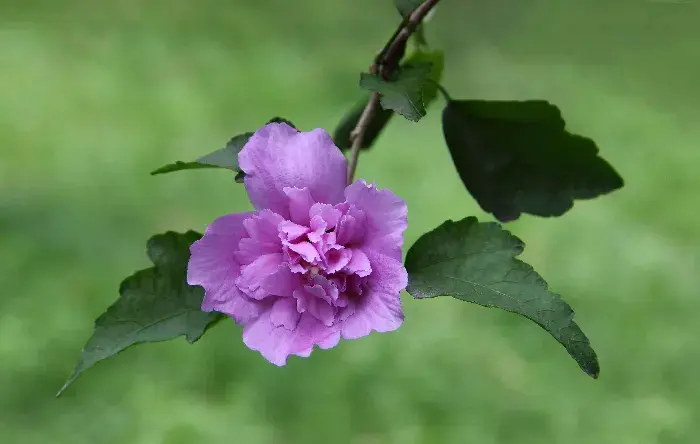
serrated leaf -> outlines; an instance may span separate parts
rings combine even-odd
[[[405,18],[409,16],[416,9],[422,4],[424,0],[394,0],[395,5],[399,13]]]
[[[412,65],[400,68],[395,78],[390,81],[385,80],[375,74],[361,73],[360,87],[371,90],[380,94],[380,103],[384,109],[390,109],[413,121],[419,121],[426,113],[423,98],[423,90],[430,76],[431,68],[430,63],[416,63]]]
[[[429,80],[424,84],[423,91],[423,103],[426,108],[436,99],[438,92],[438,85],[441,81],[444,70],[444,52],[439,50],[429,51],[418,50],[411,55],[403,64],[404,67],[423,64],[430,64],[430,69]]]
[[[594,140],[567,132],[559,107],[543,100],[516,101],[494,101],[464,100],[450,102],[443,111],[443,133],[454,163],[465,186],[482,208],[503,222],[516,220],[523,212],[543,217],[560,216],[572,208],[575,199],[590,199],[623,187],[624,182],[612,166],[598,155],[598,148]]]
[[[333,139],[337,147],[343,150],[350,149],[352,145],[351,136],[352,131],[356,126],[363,111],[369,100],[369,96],[356,104],[343,118],[336,128],[333,135]],[[393,110],[379,109],[371,118],[367,126],[361,147],[363,149],[369,149],[377,139],[389,122],[394,114]]]
[[[222,168],[237,171],[239,171],[238,164],[238,154],[242,149],[253,134],[249,132],[232,137],[226,145],[227,146],[201,157],[193,162],[187,162],[177,161],[171,164],[166,165],[151,172],[151,175],[163,174],[171,172],[191,169],[212,168]]]
[[[113,356],[135,344],[170,340],[184,335],[189,343],[195,343],[207,329],[221,318],[220,314],[203,312],[200,307],[204,296],[203,289],[198,286],[189,286],[186,281],[186,269],[190,254],[189,249],[190,245],[202,236],[198,233],[189,231],[183,234],[171,232],[154,236],[147,242],[147,253],[154,266],[137,272],[123,281],[120,286],[118,299],[106,312],[97,318],[93,334],[83,350],[81,359],[73,372],[56,396],[61,394],[79,375],[97,363]]]
[[[428,298],[445,295],[487,307],[494,307],[524,316],[538,324],[562,344],[584,372],[595,378],[599,375],[599,363],[587,337],[573,320],[573,310],[559,295],[548,290],[548,283],[526,263],[515,258],[524,251],[524,243],[496,223],[479,223],[475,217],[468,217],[457,222],[447,221],[435,229],[421,236],[408,251],[405,263],[409,276],[407,291],[416,298]]]

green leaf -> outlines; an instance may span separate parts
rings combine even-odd
[[[295,125],[290,121],[284,118],[280,117],[275,117],[271,119],[266,123],[284,123],[295,129],[297,129]]]
[[[444,70],[444,52],[439,50],[429,51],[417,50],[404,62],[403,66],[407,67],[416,65],[427,64],[431,66],[429,77],[423,88],[423,102],[426,108],[436,99],[438,91],[438,85],[441,81]]]
[[[238,155],[247,142],[254,133],[249,132],[238,135],[229,140],[225,147],[197,159],[197,162],[207,165],[234,170],[238,170]]]
[[[377,75],[366,73],[361,73],[360,87],[380,93],[380,103],[384,109],[390,109],[413,121],[418,121],[424,116],[426,112],[423,100],[423,90],[430,76],[431,67],[429,63],[416,63],[412,65],[400,68],[395,78],[390,81],[385,80]]]
[[[416,9],[422,4],[424,0],[394,0],[395,5],[399,13],[405,18],[407,17]]]
[[[596,354],[592,348],[588,339],[573,319],[573,310],[559,295],[548,290],[548,283],[531,268],[533,267],[515,258],[524,251],[524,243],[496,223],[479,223],[475,217],[469,217],[457,222],[447,221],[435,229],[421,236],[408,251],[405,263],[409,276],[407,291],[416,298],[428,298],[445,295],[487,307],[494,307],[519,314],[535,322],[552,335],[576,361],[582,370],[594,378],[598,377],[600,369]]]
[[[175,161],[174,163],[168,164],[153,171],[149,174],[154,175],[163,174],[177,171],[194,169],[215,168],[215,166],[210,165],[197,162],[191,162]]]
[[[240,171],[238,167],[238,155],[253,133],[248,132],[235,136],[229,140],[225,147],[201,157],[193,162],[187,162],[177,161],[171,164],[166,165],[151,172],[151,175],[163,174],[171,172],[191,169],[212,168],[223,168],[236,171]]]
[[[430,64],[430,74],[427,81],[423,87],[423,102],[426,107],[437,97],[437,84],[441,79],[444,68],[444,55],[442,51],[424,51],[420,50],[413,53],[402,66],[403,69],[416,65]],[[369,100],[369,96],[356,103],[353,107],[343,118],[334,131],[333,138],[336,145],[342,150],[351,149],[351,133],[356,126],[363,111]],[[361,148],[366,149],[371,147],[388,124],[394,114],[392,110],[382,108],[373,115],[368,124]]]
[[[575,199],[590,199],[621,188],[624,182],[612,166],[599,156],[597,144],[589,138],[569,133],[565,128],[565,122],[558,107],[542,100],[518,101],[495,101],[463,100],[449,102],[442,113],[443,133],[454,163],[465,186],[482,208],[503,222],[516,220],[523,212],[543,217],[560,216],[572,208]]]
[[[369,96],[356,104],[343,118],[336,128],[333,135],[333,139],[336,145],[342,150],[346,150],[351,148],[351,133],[356,126],[363,111],[369,100]],[[379,109],[372,117],[368,123],[361,147],[363,149],[367,149],[371,147],[394,115],[394,111],[383,109]]]
[[[429,45],[425,36],[425,24],[421,21],[416,28],[416,29],[411,37],[413,42],[418,49],[426,48]]]
[[[80,374],[98,362],[114,356],[130,346],[141,343],[171,340],[184,334],[188,342],[193,343],[199,339],[207,329],[221,318],[220,314],[203,312],[200,308],[204,296],[203,289],[198,286],[189,286],[186,281],[186,271],[190,253],[189,246],[202,236],[198,233],[189,231],[184,234],[169,232],[151,237],[147,244],[147,254],[155,266],[137,272],[122,282],[119,291],[120,297],[95,322],[94,332],[83,350],[81,359],[73,372],[56,396],[61,394]]]

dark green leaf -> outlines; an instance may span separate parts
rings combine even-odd
[[[522,212],[545,217],[560,216],[573,207],[574,199],[590,199],[621,188],[624,182],[614,168],[598,155],[598,148],[593,140],[567,132],[560,110],[556,106],[542,100],[518,101],[490,101],[465,100],[450,102],[443,111],[443,133],[454,163],[465,186],[478,202],[483,210],[491,213],[502,222],[516,220]]]
[[[151,175],[155,175],[168,173],[177,171],[193,169],[216,168],[215,166],[200,163],[196,162],[189,162],[178,161],[166,165],[155,170],[151,172]]]
[[[220,319],[221,314],[201,312],[200,306],[204,296],[202,287],[196,286],[189,286],[186,281],[186,269],[190,254],[189,246],[202,236],[192,231],[183,234],[169,232],[151,237],[147,245],[147,254],[155,266],[137,272],[122,282],[119,291],[120,297],[96,320],[93,334],[83,350],[81,359],[71,376],[60,390],[57,397],[83,372],[98,362],[110,358],[132,345],[147,342],[165,341],[184,335],[189,343],[193,343],[201,337],[208,327]]]
[[[425,83],[423,91],[424,103],[426,107],[434,100],[437,94],[437,84],[440,80],[444,69],[444,56],[442,51],[417,51],[401,66],[405,68],[414,65],[431,64],[429,81]],[[343,118],[335,130],[333,135],[334,143],[342,150],[351,149],[351,133],[356,126],[363,111],[369,100],[368,96],[355,105]],[[382,108],[374,114],[367,127],[361,148],[366,149],[370,148],[390,121],[394,113],[392,110]]]
[[[352,144],[350,138],[351,133],[356,126],[363,111],[370,98],[365,98],[354,106],[349,113],[345,115],[335,130],[333,135],[333,139],[336,145],[342,150],[350,149]],[[395,113],[391,110],[379,109],[368,123],[361,147],[363,150],[371,147]]]
[[[360,87],[380,93],[380,103],[384,109],[390,109],[413,121],[419,121],[426,113],[423,98],[423,90],[430,76],[431,67],[429,63],[416,64],[400,68],[395,78],[390,81],[385,80],[377,75],[366,73],[361,73]]]
[[[229,141],[225,147],[197,159],[197,162],[207,165],[234,170],[238,170],[238,155],[249,139],[254,134],[249,132],[235,136],[231,139]]]
[[[404,63],[403,66],[407,67],[416,65],[429,64],[431,67],[428,79],[423,88],[423,102],[426,108],[434,101],[437,96],[438,90],[437,86],[441,81],[444,69],[444,52],[439,50],[431,51],[421,51],[414,52]]]
[[[151,175],[162,174],[181,170],[207,168],[223,168],[231,170],[238,171],[238,154],[253,134],[249,132],[235,136],[229,140],[225,147],[201,157],[193,162],[186,162],[178,161],[160,168],[152,172]]]
[[[288,125],[293,128],[297,129],[295,125],[290,121],[284,118],[280,117],[275,117],[271,119],[266,123],[284,123]]]
[[[405,18],[407,17],[416,9],[422,4],[424,0],[394,0],[395,5],[399,13]]]
[[[408,251],[405,263],[409,276],[407,291],[416,298],[427,298],[445,295],[484,306],[498,308],[521,315],[537,323],[563,345],[584,372],[597,379],[600,370],[596,354],[590,345],[589,340],[573,320],[573,310],[559,295],[548,290],[548,284],[532,267],[516,258],[524,249],[524,243],[494,222],[480,224],[475,217],[469,217],[457,222],[447,221],[434,230],[422,235]]]

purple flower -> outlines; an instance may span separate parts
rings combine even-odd
[[[216,219],[207,229],[203,237],[192,245],[187,277],[189,285],[200,285],[206,290],[202,310],[225,313],[243,326],[243,343],[277,365],[284,365],[289,355],[308,357],[316,345],[324,349],[335,347],[341,338],[354,339],[368,335],[371,331],[386,332],[396,330],[404,320],[399,294],[407,285],[407,273],[402,264],[401,248],[407,223],[407,208],[405,202],[386,189],[382,191],[360,179],[346,187],[347,160],[322,128],[302,133],[283,123],[271,123],[258,130],[249,140],[239,155],[239,165],[245,173],[245,186],[256,211],[231,214]]]

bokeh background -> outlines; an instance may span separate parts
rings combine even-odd
[[[151,234],[168,230],[202,229],[219,214],[249,209],[244,189],[224,171],[194,171],[150,178],[150,170],[176,159],[188,160],[222,146],[231,135],[254,129],[277,114],[288,118],[305,131],[320,126],[330,130],[361,94],[356,81],[398,22],[390,0],[255,0],[0,0],[0,441],[4,444],[374,443],[581,444],[692,443],[700,433],[700,260],[700,161],[698,115],[700,111],[700,5],[697,1],[593,0],[445,0],[429,24],[429,41],[446,50],[447,68],[444,83],[453,96],[468,98],[544,98],[560,104],[573,130],[594,137],[628,183],[622,191],[596,200],[577,203],[571,212],[555,221],[527,216],[507,226],[529,245],[524,255],[571,304],[600,357],[603,372],[597,382],[584,375],[565,351],[537,326],[514,315],[445,299],[416,302],[405,295],[406,324],[397,332],[349,342],[277,368],[244,347],[234,322],[223,323],[192,347],[183,340],[136,347],[88,371],[58,400],[53,396],[74,367],[96,317],[116,299],[119,280],[147,264],[144,242]],[[439,102],[419,125],[395,118],[374,149],[360,160],[359,175],[391,189],[409,202],[408,244],[446,219],[475,215],[488,220],[463,188],[441,139]]]

